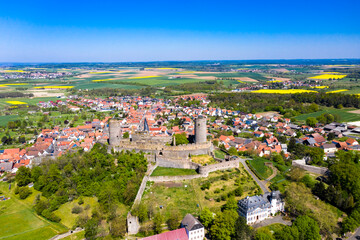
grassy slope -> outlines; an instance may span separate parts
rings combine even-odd
[[[77,204],[77,200],[70,202],[64,203],[66,204],[61,205],[59,209],[55,211],[55,214],[61,218],[62,219],[61,223],[66,226],[66,227],[71,228],[74,226],[76,219],[80,214],[87,214],[90,218],[92,209],[96,208],[98,205],[97,199],[94,197],[83,197],[84,202],[85,203],[80,206],[84,209],[86,205],[90,205],[90,207],[88,210],[84,210],[83,213],[77,214],[75,214],[71,213],[73,207],[79,205]]]
[[[173,176],[190,175],[195,175],[198,173],[193,169],[187,169],[171,168],[161,167],[157,167],[153,172],[151,176]]]
[[[32,189],[33,193],[27,199],[23,200],[18,199],[13,193],[8,191],[8,184],[4,183],[0,183],[0,189],[6,197],[11,197],[11,199],[6,201],[0,202],[0,239],[9,239],[13,240],[20,239],[48,239],[62,232],[67,231],[67,227],[60,225],[62,224],[53,223],[37,215],[32,208],[33,203],[36,196],[38,192]]]
[[[267,160],[262,158],[254,158],[253,160],[249,160],[249,164],[251,165],[252,169],[254,169],[257,173],[257,175],[263,179],[268,179],[266,178],[270,177],[273,172],[273,170],[269,167],[265,166],[265,162],[271,162]]]
[[[170,186],[166,184],[156,183],[146,188],[142,200],[144,204],[158,209],[161,204],[164,207],[161,211],[167,220],[173,210],[178,209],[183,217],[188,213],[198,215],[203,208],[206,207],[215,212],[220,211],[221,206],[227,201],[214,201],[219,197],[232,191],[236,188],[235,181],[236,179],[241,178],[241,185],[244,191],[243,195],[235,198],[238,200],[249,195],[254,195],[257,188],[254,181],[246,172],[241,165],[238,170],[211,172],[207,178],[202,178],[176,182],[180,185],[174,186]],[[201,190],[200,186],[207,181],[212,181],[211,186],[209,190]],[[220,177],[226,173],[232,176],[227,180],[222,180]],[[214,193],[214,191],[219,188],[225,188],[219,193]]]

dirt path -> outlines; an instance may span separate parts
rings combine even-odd
[[[276,168],[273,166],[269,166],[273,171],[272,175],[267,178],[266,181],[269,181],[276,176],[278,172],[277,173],[277,168]]]

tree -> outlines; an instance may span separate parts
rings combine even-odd
[[[213,218],[213,214],[206,206],[201,212],[200,216],[199,217],[200,222],[204,225],[205,228],[211,227],[209,226],[212,224]]]
[[[311,163],[318,165],[320,165],[324,162],[323,161],[325,154],[324,155],[324,150],[318,147],[309,147],[307,150],[307,154],[311,159]]]
[[[181,133],[183,134],[175,134],[174,138],[175,137],[176,146],[177,145],[188,144],[189,142],[187,138],[185,133]]]
[[[31,196],[32,192],[29,188],[30,187],[24,186],[26,187],[20,187],[19,190],[19,195],[20,199],[26,199],[30,194]]]
[[[252,231],[248,225],[246,224],[246,220],[244,217],[240,216],[239,216],[235,223],[235,235],[233,239],[236,240],[250,240],[252,236]]]
[[[274,240],[273,236],[272,235],[272,234],[269,229],[265,228],[266,229],[262,229],[257,231],[255,236],[255,240]]]
[[[170,215],[169,220],[168,218],[167,224],[170,230],[174,230],[178,228],[179,228],[180,223],[181,219],[181,213],[179,211],[175,210],[173,210]]]
[[[306,120],[306,124],[312,127],[315,127],[318,122],[316,119],[317,118],[312,117],[308,117]]]
[[[331,141],[331,140],[335,139],[336,136],[334,132],[330,132],[329,134],[328,132],[327,139],[327,140]]]
[[[124,140],[125,139],[129,138],[129,132],[125,132],[123,135]]]
[[[234,196],[230,196],[232,197],[229,197],[225,205],[222,206],[222,210],[224,211],[225,210],[232,210],[236,211],[238,208],[237,202]]]
[[[117,238],[124,236],[126,233],[126,221],[118,217],[117,217],[113,219],[110,224],[110,233],[112,237]]]
[[[89,219],[85,225],[85,238],[89,240],[93,240],[96,239],[96,236],[98,232],[98,220],[94,218]]]
[[[316,221],[313,219],[305,215],[303,215],[298,217],[297,217],[295,221],[294,222],[294,226],[296,226],[299,232],[299,239],[308,240],[321,240],[320,229]]]
[[[224,212],[217,214],[214,220],[214,222],[210,229],[210,234],[213,240],[231,240],[235,235],[235,223],[237,219],[239,216],[237,212],[233,210],[225,210]]]
[[[19,166],[17,173],[16,171],[16,175],[15,179],[17,183],[17,185],[21,187],[21,186],[25,186],[32,182],[31,174],[31,170],[29,168],[22,166],[20,168]]]
[[[235,147],[231,146],[233,147],[230,147],[228,151],[230,155],[237,155],[237,151]]]
[[[157,233],[158,234],[162,232],[162,225],[164,221],[164,219],[160,212],[159,212],[155,215],[154,220],[154,229],[155,233]]]

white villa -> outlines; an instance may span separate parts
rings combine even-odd
[[[284,206],[285,204],[280,195],[280,191],[274,191],[272,192],[261,195],[249,197],[249,196],[243,199],[238,202],[238,213],[242,216],[246,218],[247,224],[254,224],[262,221],[274,215],[280,211],[284,211]]]

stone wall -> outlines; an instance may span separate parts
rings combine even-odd
[[[306,164],[305,160],[295,160],[292,162],[292,166],[298,167],[307,171],[314,173],[323,175],[328,173],[328,168],[322,167],[320,167],[309,165]]]
[[[156,162],[158,166],[172,168],[176,168],[193,169],[198,169],[199,167],[199,165],[188,160],[172,160],[158,156],[156,158]]]
[[[139,232],[140,226],[138,219],[138,217],[136,216],[132,216],[130,212],[129,212],[127,216],[127,230],[128,234],[132,235],[133,234],[137,234]]]
[[[194,163],[193,167],[197,166],[197,171],[200,173],[196,175],[170,176],[156,176],[154,177],[150,176],[148,180],[150,181],[159,182],[176,181],[189,180],[199,178],[208,177],[209,173],[212,172],[220,170],[225,170],[239,167],[239,159],[234,160],[230,161],[225,161],[220,163],[208,165],[209,166],[201,166]]]
[[[228,169],[237,168],[239,167],[239,163],[240,163],[239,159],[235,159],[237,160],[226,161],[220,162],[222,163],[213,164],[205,166],[199,166],[198,172],[201,174],[205,174],[207,175],[211,172],[213,172],[219,170],[224,170]]]

